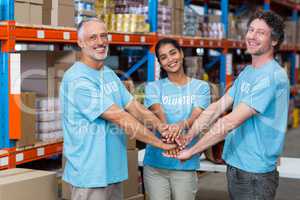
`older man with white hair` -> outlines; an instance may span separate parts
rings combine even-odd
[[[146,122],[151,125],[153,129],[158,131],[163,134],[168,134],[168,126],[161,123],[157,117],[133,99],[133,98],[113,71],[104,65],[104,60],[107,56],[108,48],[108,34],[104,23],[98,19],[94,18],[81,22],[78,27],[78,44],[81,49],[81,60],[75,63],[64,75],[60,90],[60,94],[62,109],[62,121],[64,133],[64,154],[66,158],[66,164],[63,177],[64,180],[72,185],[72,200],[116,200],[123,199],[121,182],[128,178],[126,146],[126,134],[146,143],[153,145],[166,150],[174,148],[174,144],[165,144],[140,123],[137,119],[144,123]]]

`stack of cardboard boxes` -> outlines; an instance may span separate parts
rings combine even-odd
[[[36,124],[37,138],[41,141],[52,141],[60,139],[63,137],[62,127],[61,123],[60,112],[60,108],[59,99],[57,98],[42,98],[37,100],[36,103]]]
[[[78,58],[78,53],[65,51],[63,52],[32,52],[29,51],[20,53],[21,61],[21,87],[23,92],[21,101],[22,109],[22,134],[21,138],[17,143],[17,147],[32,145],[36,142],[35,137],[42,141],[53,141],[62,138],[62,130],[60,118],[60,109],[58,95],[59,97],[59,89],[63,74]],[[32,108],[31,110],[25,108],[25,106]]]
[[[14,5],[15,7],[15,20],[20,23],[27,24],[35,24],[39,25],[43,24],[43,6],[44,0],[16,0]]]
[[[14,5],[15,11],[15,19],[17,23],[35,25],[42,25],[63,26],[72,27],[75,25],[74,20],[74,0],[16,0]]]
[[[172,8],[172,20],[171,18],[172,26],[172,34],[178,35],[182,35],[183,31],[183,27],[184,13],[184,0],[172,1],[174,0],[166,0],[168,5],[168,6]]]
[[[44,15],[43,16],[43,24],[47,25],[58,26],[62,26],[71,27],[75,26],[74,16],[75,16],[74,4],[74,0],[45,0],[45,2],[43,6]]]
[[[22,92],[21,95],[21,106],[20,104],[21,112],[21,137],[16,143],[17,148],[21,147],[30,146],[35,144],[36,142],[35,127],[36,122],[35,113],[36,115],[35,104],[36,96],[34,92]]]

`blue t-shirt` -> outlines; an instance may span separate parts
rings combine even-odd
[[[154,104],[160,104],[162,107],[165,114],[166,118],[168,124],[173,124],[178,122],[189,118],[194,108],[199,108],[206,109],[210,103],[210,90],[209,85],[205,82],[200,80],[192,79],[185,85],[181,86],[176,85],[170,81],[166,78],[148,84],[145,89],[145,99],[144,103],[147,108]],[[144,161],[144,165],[148,165],[154,167],[173,170],[196,170],[199,166],[199,154],[195,155],[189,160],[185,162],[181,162],[177,159],[164,157],[162,154],[163,150],[157,148],[147,144]],[[195,138],[189,146],[191,146],[197,142],[198,138]],[[156,133],[157,136],[160,137],[160,133]]]
[[[64,154],[66,158],[66,162],[63,179],[74,186],[87,188],[94,187],[104,187],[109,184],[123,181],[128,178],[128,173],[126,147],[126,136],[123,131],[107,121],[101,118],[101,114],[114,104],[123,108],[133,99],[120,80],[112,70],[105,66],[100,70],[95,70],[80,62],[76,62],[64,75],[61,85],[60,92],[60,99],[62,107],[62,123],[64,134]]]
[[[227,164],[231,165],[248,172],[259,173],[264,173],[272,171],[276,168],[276,162],[283,149],[286,128],[287,124],[289,93],[289,81],[285,71],[275,60],[271,60],[263,66],[259,68],[255,68],[251,66],[247,66],[238,77],[229,91],[229,95],[234,99],[233,109],[242,102],[259,112],[247,120],[240,126],[228,134],[226,138],[223,153],[223,158]]]

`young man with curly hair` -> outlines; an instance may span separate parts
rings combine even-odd
[[[246,66],[227,93],[218,101],[210,105],[200,116],[194,123],[188,134],[187,140],[202,132],[206,129],[208,130],[196,145],[177,154],[171,154],[167,152],[165,156],[177,157],[178,159],[185,160],[198,153],[202,152],[209,147],[224,139],[225,143],[223,154],[223,158],[227,165],[227,174],[228,188],[230,199],[235,200],[271,200],[275,198],[276,190],[278,186],[278,173],[276,169],[276,164],[279,157],[282,152],[284,143],[288,112],[289,92],[289,81],[286,72],[274,58],[274,52],[279,49],[284,37],[284,24],[282,19],[277,15],[270,11],[265,11],[261,12],[256,12],[250,19],[248,23],[248,29],[245,38],[247,48],[247,52],[251,55],[252,61],[251,65]],[[232,111],[224,116],[222,114],[232,107]]]

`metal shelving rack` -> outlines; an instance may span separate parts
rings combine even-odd
[[[1,11],[0,18],[0,45],[1,49],[0,54],[0,116],[0,170],[14,167],[20,164],[63,153],[62,148],[63,141],[57,141],[50,143],[39,143],[33,146],[20,149],[17,149],[14,142],[20,132],[20,117],[21,113],[17,104],[20,100],[20,85],[16,85],[11,81],[15,73],[21,73],[14,68],[14,51],[15,44],[19,42],[40,43],[75,44],[77,39],[76,30],[72,28],[44,26],[26,26],[18,24],[14,21],[14,0],[0,0],[0,7]],[[166,36],[157,33],[157,14],[158,0],[149,0],[149,16],[151,31],[149,34],[131,34],[109,33],[109,44],[114,45],[137,46],[148,46],[148,51],[144,58],[133,66],[125,73],[125,77],[128,76],[146,62],[148,62],[147,67],[148,72],[147,81],[155,80],[155,63],[154,46],[159,39]],[[225,88],[232,80],[232,76],[229,72],[231,67],[231,56],[227,53],[231,49],[245,49],[245,42],[226,39],[217,40],[213,39],[196,37],[174,36],[170,36],[178,40],[183,47],[194,48],[220,49],[222,53],[220,61],[220,83],[223,93]],[[297,52],[300,52],[300,46],[292,44],[283,46],[281,50],[289,52],[292,65],[292,78],[291,83],[295,85],[296,67],[299,63],[296,62]],[[221,0],[222,22],[224,24],[226,36],[227,35],[228,19],[228,8],[229,0]],[[274,0],[274,2],[293,9],[293,20],[298,21],[298,11],[300,11],[300,5],[296,5],[288,1],[280,1]],[[271,0],[264,0],[264,9],[270,9]],[[208,10],[209,0],[204,0],[204,6],[207,13]],[[186,4],[192,3],[196,1],[186,1]]]

